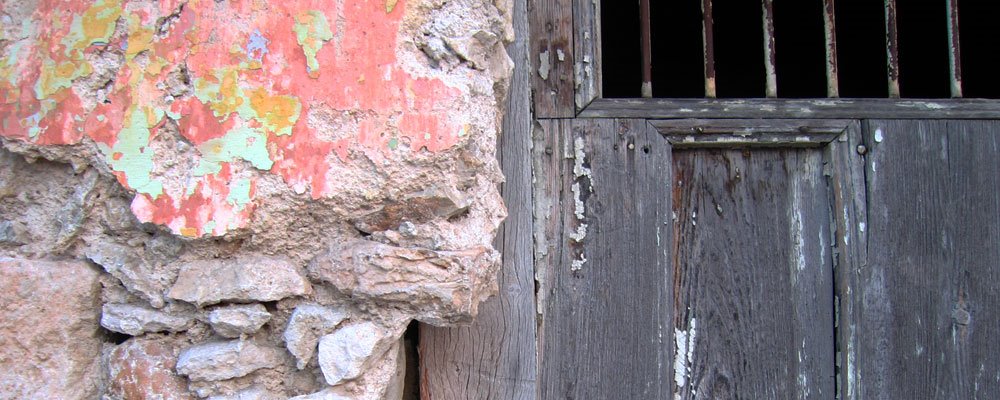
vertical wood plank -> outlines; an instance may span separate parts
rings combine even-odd
[[[860,398],[912,399],[917,398],[953,399],[1000,398],[1000,269],[1000,168],[1000,121],[870,121],[865,136],[870,148],[867,160],[869,215],[869,263],[860,269],[855,287],[854,306],[859,312],[856,323],[857,370],[856,383]]]
[[[704,85],[705,97],[710,98],[717,98],[714,45],[714,21],[712,5],[712,0],[702,0],[702,29],[704,65]]]
[[[569,118],[575,115],[574,37],[573,28],[573,0],[528,0],[528,11],[530,38],[529,58],[531,67],[534,111],[537,118]]]
[[[898,33],[896,11],[896,0],[884,0],[886,35],[887,67],[888,87],[888,98],[900,98],[899,70]]]
[[[857,275],[867,263],[867,208],[863,154],[868,154],[862,139],[862,127],[859,120],[849,125],[841,138],[829,144],[824,152],[825,174],[829,177],[828,193],[833,204],[831,208],[835,242],[834,240],[835,302],[837,351],[838,357],[836,363],[838,374],[837,389],[839,399],[859,399],[857,384],[857,368],[858,350],[855,345],[858,335],[854,321],[860,312],[855,308],[856,294],[852,289],[856,284]]]
[[[506,178],[502,193],[509,215],[501,227],[495,244],[503,255],[503,266],[499,279],[499,293],[482,304],[476,321],[469,327],[443,328],[421,325],[420,340],[421,398],[426,399],[523,399],[536,399],[536,336],[534,284],[532,257],[531,137],[532,119],[530,107],[529,64],[527,58],[527,27],[526,0],[515,0],[514,5],[514,24],[516,39],[507,49],[515,64],[499,149],[501,165]]]
[[[835,394],[832,259],[828,193],[822,167],[822,151],[818,149],[719,150],[699,149],[674,152],[673,194],[675,221],[673,276],[674,295],[675,391],[682,398],[734,398],[829,399]]]
[[[557,127],[568,147],[552,153],[554,157],[573,156],[562,160],[569,181],[560,186],[566,222],[558,239],[564,250],[559,262],[548,265],[549,292],[542,324],[541,399],[665,399],[670,397],[671,357],[670,325],[672,293],[667,279],[671,231],[669,208],[671,194],[668,185],[671,155],[668,142],[642,120],[577,120]]]
[[[574,67],[576,92],[575,97],[576,112],[586,107],[595,99],[600,97],[602,92],[601,65],[601,45],[600,2],[592,0],[573,0],[574,30],[574,41],[576,62]]]

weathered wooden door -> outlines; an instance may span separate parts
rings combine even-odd
[[[544,399],[789,398],[1000,398],[1000,324],[996,310],[1000,303],[1000,194],[997,183],[1000,177],[999,121],[863,120],[834,121],[734,120],[647,120],[578,119],[548,121],[536,143],[537,215],[536,268],[540,269],[539,397]]]

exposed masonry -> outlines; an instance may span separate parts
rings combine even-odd
[[[0,392],[16,398],[133,399],[155,394],[164,399],[399,399],[406,365],[400,337],[412,319],[442,326],[472,321],[481,302],[496,291],[499,254],[490,244],[506,212],[496,188],[502,180],[495,152],[511,68],[504,46],[512,39],[509,3],[501,0],[317,0],[309,2],[219,2],[208,0],[84,0],[71,2],[0,0],[0,302],[16,309],[0,326],[0,343],[17,340],[25,346],[0,346]]]

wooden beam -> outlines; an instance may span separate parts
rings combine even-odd
[[[574,72],[575,58],[573,14],[573,0],[529,0],[528,7],[530,38],[529,55],[533,71],[531,71],[534,107],[534,111],[539,118],[572,118],[576,113],[574,102],[575,94],[575,79]]]
[[[602,92],[601,65],[601,45],[600,2],[592,0],[573,0],[573,9],[575,60],[574,66],[576,91],[575,96],[575,111],[578,112],[587,106],[595,99],[600,97]]]
[[[808,119],[841,118],[955,119],[1000,119],[1000,102],[995,100],[975,99],[902,100],[894,99],[828,99],[806,100],[764,99],[742,100],[691,99],[597,99],[578,115],[582,118],[648,118],[652,119],[693,118],[743,119],[762,118],[804,118]]]
[[[508,214],[495,243],[503,255],[503,266],[499,279],[499,293],[482,304],[477,319],[468,327],[441,328],[421,324],[420,335],[421,398],[434,400],[499,399],[531,400],[536,398],[536,321],[532,251],[532,204],[530,156],[532,125],[529,85],[526,0],[516,0],[514,4],[514,25],[517,39],[507,49],[516,64],[499,147],[501,164],[506,180],[501,192],[508,209]]]
[[[849,120],[751,120],[686,119],[672,120],[653,120],[649,123],[666,137],[674,148],[711,147],[822,147],[839,137],[853,121]]]

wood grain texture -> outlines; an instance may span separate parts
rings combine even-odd
[[[795,120],[777,119],[757,120],[735,119],[722,120],[688,119],[673,119],[669,120],[653,120],[649,122],[669,140],[675,149],[690,147],[822,147],[841,136],[851,122],[850,120]]]
[[[421,398],[426,399],[535,399],[537,385],[534,274],[532,260],[531,134],[532,126],[526,32],[527,28],[526,0],[516,0],[514,4],[514,21],[516,40],[507,48],[515,64],[508,106],[499,145],[501,166],[507,179],[501,191],[509,212],[494,245],[503,253],[503,266],[499,279],[499,293],[482,304],[476,321],[469,327],[442,328],[422,324],[420,334]]]
[[[574,68],[575,62],[574,51],[573,0],[528,0],[528,7],[530,38],[529,55],[532,81],[534,112],[537,118],[568,118],[576,115],[576,108],[574,104],[575,85]]]
[[[676,349],[674,387],[681,398],[733,398],[832,399],[835,392],[832,259],[831,250],[830,208],[820,149],[700,150],[674,151],[673,209],[676,216],[673,241],[674,337]]]
[[[844,134],[825,148],[824,153],[825,173],[828,177],[828,191],[832,204],[832,218],[835,240],[833,250],[835,285],[835,304],[837,343],[838,399],[857,399],[857,370],[855,366],[859,354],[856,345],[858,332],[852,322],[859,313],[855,306],[856,292],[851,289],[857,284],[858,274],[867,263],[867,210],[864,163],[863,155],[857,149],[863,144],[861,122],[853,121],[847,128]]]
[[[600,20],[600,2],[592,0],[573,0],[574,34],[575,62],[574,66],[575,86],[575,113],[588,106],[595,99],[600,97],[602,92]]]
[[[541,343],[540,399],[665,399],[670,397],[672,346],[670,338],[672,292],[668,281],[671,229],[669,210],[671,193],[667,184],[670,174],[670,146],[646,121],[577,120],[548,123],[549,135],[560,135],[560,142],[570,147],[555,148],[550,157],[559,157],[564,172],[557,192],[549,196],[562,198],[563,225],[558,240],[562,249],[559,261],[545,265],[548,292],[543,315]],[[577,236],[581,222],[586,224],[586,237]],[[581,209],[571,206],[579,195]],[[573,262],[586,259],[582,265]]]
[[[868,122],[866,130],[869,218],[868,263],[860,269],[854,287],[854,306],[858,313],[854,327],[857,352],[854,398],[900,399],[926,398],[943,399],[1000,399],[1000,267],[1000,142],[998,121],[912,121],[884,120]]]
[[[582,118],[648,118],[653,119],[676,118],[708,118],[731,119],[774,118],[844,119],[867,118],[922,119],[931,118],[972,119],[1000,118],[1000,103],[995,100],[968,99],[912,100],[884,99],[833,99],[811,100],[765,99],[735,100],[700,99],[596,99],[578,115]]]

